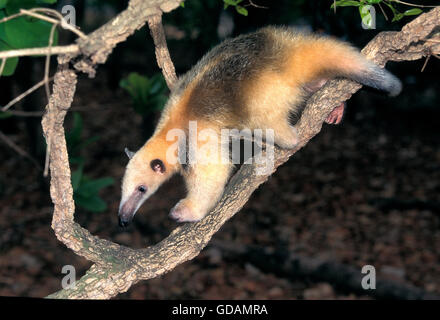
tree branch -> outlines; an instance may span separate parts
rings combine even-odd
[[[27,56],[46,55],[55,55],[71,53],[79,53],[79,49],[78,45],[72,44],[74,45],[58,46],[38,48],[31,48],[23,49],[11,50],[0,52],[0,59],[6,58],[17,57]]]
[[[147,20],[150,29],[151,35],[154,41],[156,58],[158,64],[161,69],[168,86],[171,91],[173,86],[177,79],[174,66],[171,60],[166,41],[165,35],[162,24],[162,20],[161,15],[154,15]]]
[[[144,249],[134,250],[94,236],[73,221],[74,209],[73,193],[70,181],[70,172],[63,127],[64,117],[72,101],[76,83],[76,76],[74,71],[67,67],[72,55],[59,56],[59,66],[54,83],[53,92],[42,121],[43,128],[46,139],[57,152],[50,152],[51,194],[54,204],[54,212],[52,226],[58,239],[76,253],[95,263],[77,283],[75,288],[54,293],[48,298],[109,298],[126,291],[137,282],[159,276],[171,270],[180,264],[197,256],[223,224],[243,207],[255,189],[267,179],[269,175],[255,175],[256,165],[243,165],[231,179],[219,203],[204,219],[196,223],[185,224],[176,228],[169,236],[156,245]],[[79,39],[78,43],[82,52],[88,57],[75,65],[76,69],[91,73],[96,63],[104,63],[108,55],[117,43],[123,41],[133,32],[142,26],[149,17],[171,10],[178,5],[180,1],[150,1],[132,0],[128,8],[109,23],[89,35],[87,39]],[[381,65],[389,61],[415,60],[427,55],[428,49],[438,53],[438,44],[426,40],[435,36],[440,23],[440,8],[435,8],[406,25],[400,32],[382,32],[364,48],[363,52],[368,58]],[[300,140],[297,146],[291,150],[276,149],[274,170],[305,145],[320,131],[323,121],[335,106],[348,99],[362,86],[357,83],[347,80],[331,80],[309,100],[297,127]]]
[[[0,108],[1,113],[2,112],[5,112],[16,103],[18,102],[42,86],[46,84],[46,82],[50,82],[53,78],[48,78],[50,79],[44,79],[39,82],[24,92],[22,93],[12,100],[2,108]]]

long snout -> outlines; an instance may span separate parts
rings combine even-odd
[[[118,215],[119,226],[124,227],[128,226],[132,220],[134,216],[135,212],[131,207],[126,204],[128,203],[123,203],[125,204],[121,204]]]
[[[142,195],[141,195],[134,193],[128,199],[124,201],[122,199],[119,209],[118,217],[120,227],[125,227],[129,225],[138,209],[141,205],[143,202]]]
[[[120,227],[127,227],[130,223],[132,219],[133,218],[126,218],[120,215],[118,217],[118,222]]]

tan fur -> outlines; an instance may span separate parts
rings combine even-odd
[[[180,129],[187,133],[189,121],[197,121],[198,130],[211,129],[218,133],[224,128],[239,129],[273,129],[275,134],[275,143],[282,147],[291,148],[298,142],[294,128],[289,121],[289,113],[297,111],[308,91],[314,91],[324,84],[326,80],[336,76],[345,76],[396,94],[400,89],[400,82],[391,75],[369,62],[348,44],[335,39],[301,34],[286,28],[268,27],[247,36],[241,36],[223,43],[213,49],[191,70],[178,81],[163,112],[154,134],[129,162],[123,182],[120,216],[131,218],[140,204],[155,192],[159,186],[173,174],[179,172],[184,176],[188,192],[187,197],[179,202],[171,211],[171,216],[178,221],[196,221],[202,218],[216,203],[221,196],[233,166],[230,162],[222,163],[219,158],[216,164],[197,163],[189,165],[173,164],[168,162],[166,158],[167,151],[174,142],[166,140],[167,133],[173,129]],[[198,152],[209,145],[213,150],[223,148],[217,140],[211,141],[198,141]],[[150,163],[156,159],[162,160],[166,168],[165,173],[158,173],[151,170]],[[141,196],[135,196],[139,185],[148,186],[148,192]],[[339,123],[343,111],[338,110],[337,117]]]

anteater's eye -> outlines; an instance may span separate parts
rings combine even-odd
[[[150,165],[153,171],[154,171],[158,173],[164,173],[166,169],[164,163],[159,159],[155,159],[151,161]]]
[[[138,191],[142,193],[145,193],[146,191],[146,187],[142,185],[138,187]]]

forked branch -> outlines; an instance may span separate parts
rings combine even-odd
[[[78,254],[95,263],[77,283],[75,288],[56,292],[48,297],[53,298],[110,298],[129,289],[132,285],[142,280],[154,278],[170,271],[178,265],[197,256],[223,224],[243,207],[255,189],[267,179],[269,175],[255,175],[256,165],[245,165],[233,176],[217,206],[202,221],[182,225],[177,228],[166,238],[157,244],[144,249],[134,250],[94,236],[74,222],[74,205],[63,125],[64,117],[72,101],[75,89],[76,73],[67,67],[72,55],[58,57],[60,64],[54,82],[53,92],[43,120],[43,128],[46,139],[50,136],[51,149],[58,151],[50,153],[51,195],[54,205],[54,212],[52,226],[59,240]],[[399,61],[420,59],[430,52],[436,54],[440,52],[439,43],[431,40],[439,40],[438,29],[440,25],[440,8],[435,8],[406,25],[400,32],[382,32],[362,50],[366,57],[383,66],[387,61]],[[92,73],[97,63],[104,63],[114,46],[143,25],[154,15],[171,10],[178,5],[179,1],[138,1],[130,1],[129,8],[109,23],[87,37],[78,41],[82,51],[88,58],[76,64],[77,69]],[[323,121],[333,108],[351,97],[362,85],[348,80],[333,80],[328,83],[310,99],[298,124],[299,143],[293,150],[283,150],[276,148],[274,171],[305,145],[320,131]]]

